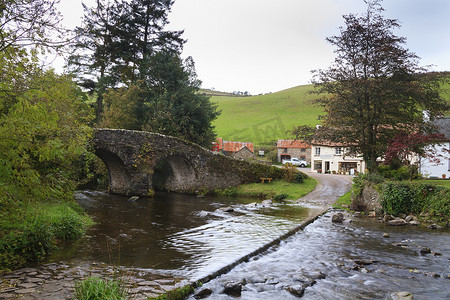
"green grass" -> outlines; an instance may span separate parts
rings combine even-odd
[[[300,198],[306,195],[314,189],[318,183],[314,178],[310,177],[305,179],[303,183],[291,183],[284,180],[275,180],[270,183],[257,183],[245,184],[241,185],[236,188],[225,190],[224,195],[229,195],[245,197],[264,198],[274,198],[276,195],[285,194],[287,195],[287,199],[295,200]]]
[[[442,186],[450,189],[450,180],[426,180],[425,183],[430,183],[438,186]]]
[[[125,284],[121,281],[117,280],[101,279],[101,278],[92,276],[82,281],[77,282],[75,286],[75,295],[74,299],[81,300],[112,300],[127,299],[127,293],[125,288]]]
[[[313,85],[304,85],[274,93],[248,97],[237,97],[215,96],[211,97],[211,101],[218,104],[222,113],[214,123],[217,135],[227,140],[252,142],[258,145],[268,145],[279,139],[287,139],[290,135],[285,131],[293,129],[293,127],[306,124],[311,125],[315,125],[319,123],[317,119],[318,115],[322,112],[321,108],[314,106],[307,102],[315,97],[308,93],[313,89]]]
[[[333,205],[334,208],[338,208],[348,210],[348,206],[349,208],[351,204],[351,190],[349,191],[338,198],[338,199]]]

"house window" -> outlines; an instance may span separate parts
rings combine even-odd
[[[283,151],[283,153],[287,153],[288,152],[288,148],[284,148]]]
[[[335,154],[338,155],[342,155],[343,154],[343,150],[342,147],[339,147],[335,148]]]
[[[301,152],[306,152],[306,148],[301,148]]]
[[[300,159],[306,161],[306,156],[300,156]]]
[[[316,147],[315,150],[315,155],[320,155],[320,149],[321,151],[320,147]]]

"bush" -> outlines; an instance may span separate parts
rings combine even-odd
[[[427,209],[430,214],[432,218],[436,219],[436,221],[440,223],[444,223],[448,224],[450,215],[450,190],[445,188],[440,188],[430,197],[429,202]]]
[[[24,216],[10,215],[8,220],[4,221],[0,230],[0,269],[12,269],[20,267],[28,263],[42,261],[49,252],[55,249],[57,244],[61,241],[69,239],[74,239],[79,237],[84,233],[86,226],[90,225],[92,222],[89,218],[81,213],[76,211],[76,205],[64,204],[52,205],[46,204],[42,204],[37,208],[31,205],[24,208]],[[12,220],[16,221],[13,224]]]
[[[273,199],[276,201],[279,201],[287,198],[290,196],[287,194],[283,193],[281,194],[277,194],[276,197],[275,195]]]
[[[437,196],[442,193],[443,197],[449,193],[443,191],[443,187],[438,187],[428,184],[413,182],[388,182],[383,187],[381,196],[382,202],[382,207],[385,212],[393,215],[397,215],[401,213],[406,213],[419,214],[429,208],[433,207],[440,213],[446,210],[440,206],[446,202],[446,201],[441,200],[441,196]]]
[[[118,280],[114,280],[102,279],[98,277],[90,277],[82,281],[76,282],[75,289],[74,298],[78,300],[112,300],[127,299],[127,295],[125,285],[122,281]]]

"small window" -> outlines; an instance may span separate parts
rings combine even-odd
[[[342,155],[343,154],[343,150],[342,147],[339,147],[335,148],[335,154],[338,155]]]
[[[321,151],[320,147],[316,147],[315,150],[315,155],[320,155],[320,151],[321,153],[320,149]]]
[[[283,151],[283,153],[287,153],[288,152],[288,148],[284,148]]]
[[[306,148],[301,148],[301,152],[306,152]]]

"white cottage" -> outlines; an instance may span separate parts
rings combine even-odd
[[[320,173],[349,174],[353,175],[359,173],[364,172],[365,168],[365,162],[361,156],[348,155],[348,149],[341,144],[337,143],[323,142],[313,142],[311,152],[311,171]]]
[[[439,118],[433,121],[434,125],[436,125],[438,129],[439,133],[444,134],[446,139],[442,144],[438,144],[429,146],[429,150],[434,149],[435,153],[440,161],[437,164],[436,162],[426,158],[421,158],[420,163],[420,172],[423,176],[428,177],[450,178],[450,117],[446,117],[442,118]]]

